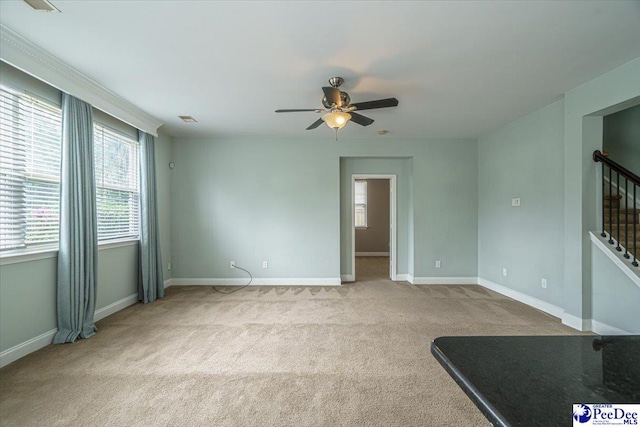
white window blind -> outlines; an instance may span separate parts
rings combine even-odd
[[[99,123],[94,123],[94,149],[96,188],[96,197],[98,228],[98,241],[117,239],[138,239],[139,232],[139,143],[129,137],[111,129]]]
[[[61,110],[40,100],[0,84],[0,250],[22,249],[56,243],[58,239],[59,225],[59,188],[61,145]]]
[[[357,180],[355,183],[355,227],[367,227],[367,181]]]

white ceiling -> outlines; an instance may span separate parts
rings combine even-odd
[[[319,117],[316,113],[274,114],[276,108],[321,108],[322,89],[331,75],[345,77],[343,88],[355,103],[394,96],[401,100],[398,108],[361,112],[376,121],[366,129],[352,122],[341,131],[341,137],[369,137],[386,128],[394,138],[455,138],[478,137],[553,101],[568,90],[640,56],[640,1],[469,1],[447,2],[287,1],[225,2],[203,1],[52,1],[63,13],[36,13],[20,0],[0,1],[0,22],[165,123],[163,130],[174,136],[231,136],[252,135],[284,137],[319,136],[333,132],[324,125],[310,132],[304,129]],[[188,126],[176,116],[193,115],[199,122]]]

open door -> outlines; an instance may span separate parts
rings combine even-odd
[[[351,247],[352,260],[351,264],[353,281],[357,281],[356,262],[356,232],[357,224],[362,224],[365,217],[365,227],[366,225],[366,209],[363,213],[360,196],[362,189],[362,185],[355,186],[357,181],[370,180],[388,180],[389,190],[389,241],[388,245],[389,267],[389,278],[392,280],[397,280],[397,273],[396,240],[397,232],[396,227],[397,205],[396,195],[397,193],[396,186],[397,184],[396,175],[388,174],[353,174],[351,178],[351,235],[352,249]]]

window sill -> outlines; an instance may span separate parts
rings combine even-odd
[[[39,260],[44,259],[57,257],[58,250],[57,245],[36,249],[16,250],[0,253],[0,265],[5,265]]]
[[[365,230],[369,228],[366,226],[356,226],[355,229],[360,230],[360,229]]]
[[[8,251],[0,254],[0,266],[5,265],[27,262],[57,257],[58,253],[57,245],[34,249]],[[98,244],[98,251],[106,250],[123,247],[138,245],[139,239],[132,240],[117,240]]]
[[[98,248],[99,251],[128,246],[138,245],[139,239],[132,240],[130,239],[116,240],[102,243],[99,243]]]

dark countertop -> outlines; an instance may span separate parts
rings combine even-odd
[[[608,403],[640,403],[640,336],[478,336],[474,337],[439,337],[431,343],[431,352],[488,419],[496,426],[558,426],[571,425],[573,404]]]

